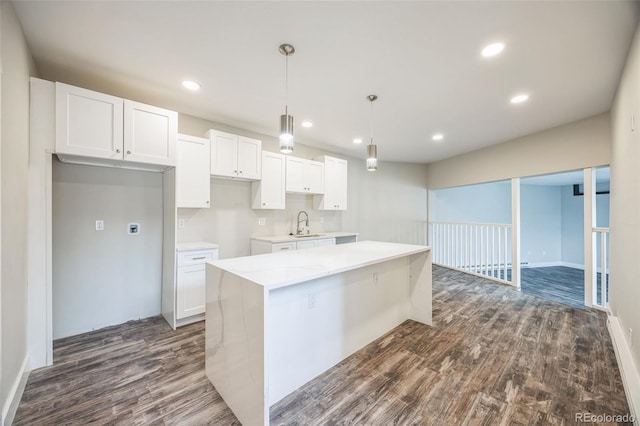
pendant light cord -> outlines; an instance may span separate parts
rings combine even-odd
[[[370,110],[370,144],[373,144],[373,100],[370,100],[370,105],[371,103]]]
[[[288,59],[289,53],[285,54],[285,114],[288,115]]]

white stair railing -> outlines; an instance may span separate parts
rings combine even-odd
[[[511,277],[511,224],[479,223],[447,222],[429,222],[429,241],[432,248],[433,263],[439,265],[482,277],[503,283],[512,284]]]
[[[608,259],[608,250],[609,228],[594,227],[593,232],[596,237],[596,247],[593,249],[599,248],[600,256],[593,270],[596,271],[596,278],[592,281],[597,284],[597,274],[600,273],[600,278],[599,295],[598,293],[598,285],[593,285],[593,296],[592,305],[597,308],[608,309],[609,272]],[[598,296],[600,296],[600,300],[598,303]]]

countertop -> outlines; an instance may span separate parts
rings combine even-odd
[[[325,232],[321,233],[312,233],[312,235],[318,235],[314,237],[299,237],[297,238],[293,235],[268,236],[264,237],[252,237],[253,240],[269,242],[270,243],[277,243],[297,241],[312,240],[322,239],[329,238],[336,238],[343,237],[356,236],[360,234],[353,232]]]
[[[220,247],[216,244],[205,242],[193,242],[189,243],[180,243],[176,244],[176,251],[178,252],[190,250],[214,249],[216,249]]]
[[[413,245],[370,241],[364,241],[297,251],[281,252],[252,256],[233,258],[209,262],[213,266],[261,285],[268,289],[274,289],[299,283],[326,276],[340,273],[370,265],[431,250],[428,246]]]

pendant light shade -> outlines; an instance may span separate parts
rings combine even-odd
[[[280,116],[280,127],[279,144],[280,152],[287,154],[293,152],[294,145],[293,128],[293,116],[288,114],[288,57],[294,54],[295,50],[293,46],[289,44],[283,44],[279,46],[279,52],[285,56],[285,114]]]
[[[377,146],[373,144],[371,144],[367,146],[367,170],[370,171],[376,171],[377,169]]]
[[[367,159],[366,163],[368,171],[377,171],[377,146],[373,142],[373,102],[377,100],[377,95],[368,95],[367,98],[371,105],[370,128],[371,134],[370,143],[367,147]]]

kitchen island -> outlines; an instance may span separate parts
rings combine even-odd
[[[430,325],[432,317],[431,280],[431,249],[425,246],[365,241],[355,243],[215,261],[207,264],[206,279],[206,375],[243,425],[269,425],[269,407],[310,380],[408,319]]]

